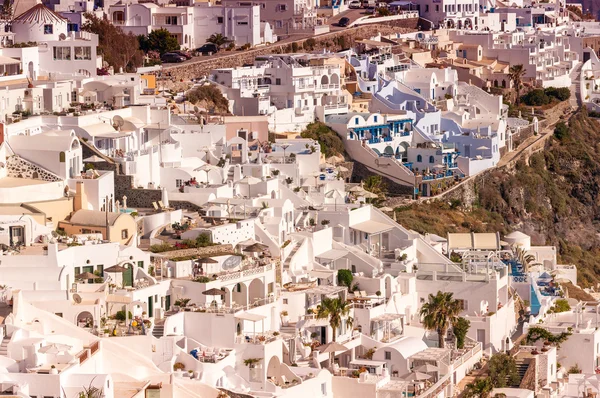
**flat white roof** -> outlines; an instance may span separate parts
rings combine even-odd
[[[241,312],[243,313],[237,314],[234,316],[239,319],[255,322],[260,321],[261,321],[267,318],[266,316],[258,314],[246,312]]]
[[[336,249],[331,249],[320,254],[315,256],[315,257],[323,259],[332,260],[336,260],[344,257],[348,254],[348,250]]]
[[[350,228],[363,232],[370,234],[374,234],[384,232],[393,229],[393,226],[383,223],[371,220],[360,223],[355,224],[350,226]]]

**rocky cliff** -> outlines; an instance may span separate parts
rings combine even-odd
[[[548,244],[557,246],[561,263],[578,265],[580,285],[587,286],[600,282],[600,200],[598,194],[600,190],[600,122],[588,116],[585,109],[569,119],[569,133],[561,139],[553,138],[547,140],[544,150],[532,155],[527,162],[519,161],[514,168],[489,171],[472,182],[463,192],[461,198],[446,199],[426,204],[414,205],[398,209],[398,219],[404,226],[423,232],[442,234],[455,231],[498,231],[505,233],[515,230],[520,230],[532,236],[533,243],[540,245]]]

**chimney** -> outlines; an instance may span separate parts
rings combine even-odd
[[[82,181],[77,181],[76,186],[76,190],[74,204],[74,211],[77,211],[83,209],[87,209],[87,197],[85,193],[84,186],[84,182]]]

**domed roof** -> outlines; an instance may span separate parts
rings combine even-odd
[[[37,24],[50,24],[55,23],[66,22],[67,19],[59,15],[42,4],[37,4],[28,10],[24,12],[15,18],[14,21],[15,22]]]
[[[505,238],[514,239],[521,239],[530,238],[530,236],[523,233],[519,231],[515,231],[505,236]]]

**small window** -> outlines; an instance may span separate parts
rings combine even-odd
[[[275,84],[277,85],[281,85],[281,80],[280,78],[276,78],[276,80]]]
[[[128,237],[128,230],[125,229],[121,231],[121,238],[123,239],[127,239]]]
[[[154,295],[154,303],[158,303],[158,295]]]
[[[241,293],[241,285],[239,282],[236,286],[236,292]]]
[[[48,24],[44,25],[44,34],[53,34],[53,25],[51,24]]]
[[[417,155],[417,162],[422,162],[422,155]]]
[[[288,299],[287,298],[283,298],[283,304],[288,304]]]
[[[183,186],[183,182],[182,179],[176,179],[176,187],[178,188],[182,186]]]
[[[433,164],[435,161],[435,160],[434,156],[430,156],[429,159],[429,163]]]
[[[377,123],[378,121],[378,116],[374,116],[374,122]]]
[[[327,383],[322,383],[321,386],[322,395],[325,396],[327,395]]]
[[[224,22],[224,18],[222,17],[217,17],[217,23],[219,24],[223,24]]]
[[[139,268],[143,268],[144,266],[144,261],[138,261],[137,263]]]
[[[238,20],[237,25],[248,25],[248,21],[239,21]]]
[[[391,360],[392,358],[391,359],[392,354],[391,351],[386,351],[384,352],[385,356],[385,360]]]

